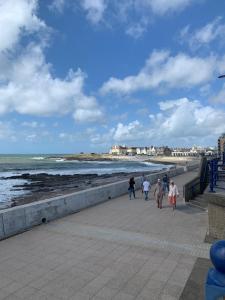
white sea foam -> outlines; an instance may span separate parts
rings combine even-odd
[[[27,180],[13,179],[4,180],[0,179],[0,203],[2,202],[6,202],[10,201],[11,198],[28,193],[28,191],[25,191],[19,188],[12,186],[18,185],[22,185],[28,182]]]
[[[44,160],[46,158],[41,156],[39,157],[33,157],[30,159],[35,160]]]
[[[66,160],[62,158],[58,158],[60,159],[55,159],[55,162],[65,162]]]

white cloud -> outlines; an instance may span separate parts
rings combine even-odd
[[[30,134],[26,136],[25,140],[29,142],[33,142],[34,141],[38,138],[37,134],[33,133],[34,134]]]
[[[0,121],[0,140],[9,139],[14,140],[15,136],[15,133],[13,129],[12,128],[11,124],[8,123],[10,122],[6,122],[6,123]]]
[[[10,65],[7,70],[5,81],[8,83],[0,85],[0,113],[5,113],[11,111],[15,111],[21,114],[25,114],[41,116],[49,116],[55,114],[67,114],[74,111],[75,119],[81,120],[81,116],[83,121],[94,121],[99,120],[102,116],[102,112],[97,103],[96,98],[85,96],[83,92],[83,86],[85,78],[85,74],[78,70],[77,72],[70,71],[65,79],[54,78],[51,74],[51,65],[46,63],[42,48],[38,45],[30,45],[26,50],[26,52]],[[94,111],[93,116],[90,120],[90,109]],[[79,114],[79,118],[76,118],[77,114]]]
[[[0,52],[6,50],[12,49],[17,43],[22,35],[25,33],[37,32],[41,29],[47,28],[46,27],[45,23],[36,16],[36,13],[38,4],[38,0],[10,0],[4,1],[6,0],[0,0],[0,26],[1,30],[0,41]]]
[[[20,124],[24,127],[33,128],[44,128],[45,126],[45,124],[44,123],[40,123],[36,121],[31,121],[29,122],[25,121]]]
[[[53,1],[49,6],[50,10],[57,11],[61,13],[62,13],[66,3],[65,0],[53,0]]]
[[[140,38],[145,33],[147,29],[147,26],[148,22],[138,22],[140,23],[135,23],[130,25],[126,30],[126,34],[136,39]]]
[[[132,122],[127,125],[124,125],[121,123],[118,124],[114,132],[113,138],[115,141],[119,141],[121,142],[125,140],[126,141],[132,141],[135,139],[137,139],[137,135],[140,138],[142,138],[142,129],[143,129],[141,124],[137,120]]]
[[[154,51],[146,62],[144,66],[137,75],[125,77],[124,79],[119,79],[112,77],[102,85],[100,92],[104,94],[111,92],[126,94],[132,93],[141,90],[153,89],[162,86],[169,88],[190,88],[194,86],[206,83],[211,78],[217,67],[217,62],[215,57],[211,56],[203,58],[199,57],[192,57],[182,53],[172,56],[166,51]]]
[[[75,72],[71,69],[65,78],[61,79],[52,75],[52,67],[50,63],[46,62],[44,52],[46,45],[42,40],[46,35],[49,30],[42,21],[36,17],[38,0],[32,0],[4,1],[0,0],[0,27],[4,28],[3,33],[0,38],[0,66],[1,70],[0,77],[0,114],[3,114],[14,111],[21,114],[41,116],[48,116],[58,114],[72,114],[76,120],[88,122],[100,121],[103,115],[102,110],[94,97],[90,97],[84,94],[83,88],[86,75],[79,70]],[[23,47],[20,43],[21,37],[24,32],[32,39],[35,33],[36,42]],[[18,51],[12,51],[12,47],[19,44]],[[90,118],[90,110],[94,111]]]
[[[163,14],[174,12],[183,10],[194,1],[190,0],[147,0],[136,0],[136,3],[140,5],[143,5],[147,7],[149,6],[155,14],[160,15],[165,15]]]
[[[205,46],[214,41],[218,38],[220,42],[224,40],[225,36],[225,23],[222,22],[222,17],[218,17],[213,20],[213,21],[198,29],[193,32],[190,32],[190,27],[189,25],[182,29],[181,32],[181,39],[187,41],[189,45],[192,49],[197,49],[202,46]]]
[[[81,0],[81,5],[83,8],[87,13],[87,19],[93,23],[93,24],[97,24],[98,23],[102,20],[104,12],[107,6],[105,0]]]
[[[101,23],[111,29],[119,24],[123,27],[126,34],[136,39],[140,38],[147,30],[155,15],[160,16],[176,12],[180,12],[193,2],[193,0],[119,0],[66,0],[54,0],[49,6],[50,10],[62,13],[66,6],[76,10],[81,8],[86,15],[87,20],[92,24],[97,25]]]
[[[39,126],[38,122],[34,121],[30,121],[32,122],[23,122],[21,125],[25,127],[33,128],[37,128]]]
[[[132,142],[133,145],[140,145],[140,140],[144,145],[156,144],[160,145],[164,144],[173,145],[179,145],[206,144],[211,145],[216,142],[214,138],[225,131],[225,111],[217,109],[211,106],[203,106],[198,100],[190,100],[186,98],[166,101],[161,101],[159,104],[160,111],[158,113],[149,115],[149,125],[144,124],[137,120],[127,124],[119,123],[116,127],[111,129],[108,133],[101,136],[99,134],[95,141],[96,143],[106,141],[110,146],[113,142],[123,144]]]
[[[218,94],[215,95],[211,97],[210,101],[216,103],[221,103],[225,104],[225,83],[222,88],[218,93]]]

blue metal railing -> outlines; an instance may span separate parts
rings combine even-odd
[[[210,174],[209,178],[210,182],[210,192],[215,192],[214,189],[217,185],[217,181],[219,180],[219,168],[222,168],[222,170],[225,166],[225,152],[223,152],[222,155],[222,160],[220,164],[221,156],[216,158],[211,159],[209,162],[209,168]]]

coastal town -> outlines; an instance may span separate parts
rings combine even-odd
[[[167,146],[155,147],[157,146],[141,147],[131,147],[123,145],[113,145],[110,150],[108,154],[115,155],[119,155],[117,156],[124,155],[133,156],[137,155],[158,156],[162,156],[183,157],[197,157],[201,155],[211,156],[217,153],[217,148],[215,147],[210,147],[194,146],[190,148],[186,147],[178,147],[170,148]]]

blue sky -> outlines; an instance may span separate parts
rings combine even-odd
[[[215,146],[218,135],[225,132],[225,80],[216,79],[218,75],[225,73],[225,1],[197,0],[37,0],[0,0],[0,27],[5,29],[0,37],[0,153],[67,153],[92,152],[107,152],[112,144],[122,144],[140,146],[160,145],[179,146],[206,145]]]

